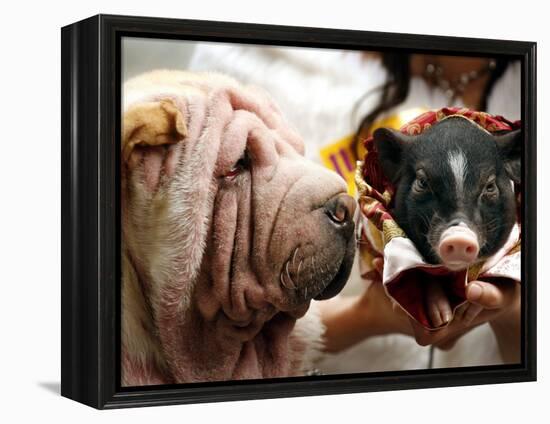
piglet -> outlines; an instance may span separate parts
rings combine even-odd
[[[488,258],[499,250],[505,243],[516,221],[516,203],[512,182],[519,182],[521,171],[521,131],[517,130],[498,135],[490,133],[464,117],[454,116],[442,120],[415,137],[382,127],[374,132],[374,145],[378,152],[380,165],[387,179],[393,183],[395,190],[392,216],[428,263],[445,265],[450,271],[460,271]],[[427,290],[428,316],[435,327],[445,324],[452,316],[449,303],[441,285],[432,284]]]

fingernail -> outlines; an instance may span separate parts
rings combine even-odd
[[[445,324],[450,322],[452,318],[452,313],[449,311],[445,311],[443,315],[443,320]]]
[[[468,292],[468,296],[469,300],[473,301],[477,300],[481,297],[482,293],[482,287],[479,285],[474,283],[469,286]]]

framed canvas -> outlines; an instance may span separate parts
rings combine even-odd
[[[527,42],[124,16],[98,15],[62,28],[62,395],[96,408],[110,408],[528,381],[536,380],[536,43]]]

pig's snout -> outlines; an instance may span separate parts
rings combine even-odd
[[[444,265],[453,270],[457,270],[465,268],[475,261],[479,252],[479,245],[477,235],[464,224],[450,226],[441,236],[438,248],[438,253]]]

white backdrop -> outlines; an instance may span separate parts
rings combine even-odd
[[[542,302],[548,302],[548,271],[539,266],[539,315],[538,330],[539,382],[515,384],[363,394],[149,408],[100,412],[59,397],[60,353],[60,27],[100,12],[117,14],[236,21],[411,33],[419,33],[537,41],[539,45],[538,87],[539,193],[538,197],[539,241],[550,237],[549,224],[542,219],[550,213],[549,198],[550,167],[541,160],[550,156],[546,118],[549,112],[547,99],[549,66],[547,53],[549,38],[547,13],[543,12],[544,2],[527,0],[509,5],[502,1],[466,3],[462,2],[422,1],[363,2],[350,0],[303,2],[279,0],[275,2],[202,0],[198,2],[154,0],[113,1],[96,0],[92,2],[5,2],[0,26],[2,45],[0,100],[2,129],[0,235],[1,332],[0,367],[0,422],[108,422],[162,422],[182,421],[297,422],[304,420],[329,423],[347,420],[369,423],[386,422],[530,422],[541,422],[549,417],[548,395],[550,391],[548,358],[549,312]],[[539,245],[539,263],[550,256],[547,247],[542,241]]]

